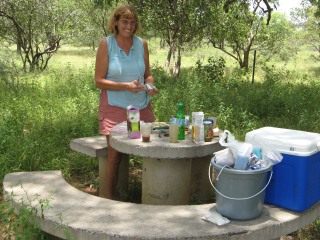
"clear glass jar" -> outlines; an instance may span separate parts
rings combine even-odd
[[[204,122],[203,120],[204,128],[204,141],[207,142],[211,142],[213,137],[213,128],[212,121],[209,121],[205,120]]]

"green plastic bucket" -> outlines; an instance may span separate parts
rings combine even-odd
[[[211,166],[214,168],[215,184],[212,183],[211,178],[211,167],[209,167],[209,179],[211,184],[215,191],[216,201],[216,210],[225,217],[236,220],[250,220],[259,217],[262,213],[265,194],[265,190],[269,183],[272,177],[272,165],[258,170],[236,170],[232,168],[224,167],[216,164],[215,162],[211,161]],[[270,172],[269,179],[268,179],[268,172]]]

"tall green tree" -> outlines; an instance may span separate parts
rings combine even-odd
[[[74,45],[89,46],[93,49],[97,46],[102,37],[107,35],[107,24],[109,17],[111,13],[112,7],[114,1],[106,0],[98,0],[92,1],[82,0],[78,0],[79,9],[78,10],[82,12],[83,18],[78,24],[79,29],[82,29],[74,36],[72,44]]]
[[[0,26],[0,38],[4,41],[17,45],[18,52],[20,55],[23,65],[23,69],[26,71],[32,71],[36,69],[43,70],[47,67],[50,59],[58,50],[61,46],[61,40],[71,38],[75,32],[78,31],[77,24],[81,18],[81,17],[77,15],[77,6],[74,1],[64,0],[18,0],[14,1],[0,0],[1,5],[0,12],[0,18],[2,23]]]
[[[279,47],[278,43],[287,35],[282,33],[281,25],[276,22],[270,26],[272,8],[276,8],[276,2],[270,1],[266,3],[266,1],[254,1],[256,0],[247,1],[227,1],[220,1],[211,6],[211,16],[210,23],[205,30],[206,36],[212,46],[222,51],[230,56],[238,62],[240,67],[248,71],[249,69],[249,65],[250,53],[254,50],[274,50],[274,45]],[[227,2],[229,2],[228,9],[225,7]]]
[[[201,40],[203,28],[205,27],[207,19],[208,19],[210,0],[169,0],[165,1],[159,0],[131,0],[130,2],[134,4],[137,7],[144,25],[150,30],[155,31],[157,35],[163,39],[169,48],[168,51],[165,65],[168,74],[179,75],[181,66],[183,48],[187,45],[189,46],[193,44],[197,43]]]
[[[258,33],[255,40],[251,50],[257,50],[260,56],[262,56],[267,60],[275,57],[275,56],[279,57],[283,61],[288,61],[292,56],[296,55],[299,47],[299,42],[296,36],[296,30],[293,23],[287,19],[285,15],[281,13],[275,12],[272,16],[272,18],[267,26],[265,23],[261,25],[261,28]]]
[[[137,6],[144,20],[144,25],[149,29],[153,29],[166,43],[169,48],[165,65],[168,73],[170,72],[171,60],[174,61],[172,71],[173,75],[178,75],[180,71],[183,48],[188,46],[189,47],[195,44],[200,44],[204,36],[209,37],[211,33],[210,39],[214,46],[220,46],[222,51],[225,43],[235,41],[239,44],[238,49],[234,49],[239,52],[234,55],[240,63],[241,67],[247,68],[250,49],[255,36],[250,39],[250,29],[253,34],[259,26],[260,22],[254,20],[265,16],[267,25],[271,18],[271,14],[277,0],[168,0],[164,1],[160,0],[130,0],[133,4]],[[249,42],[246,49],[242,46],[244,41]],[[254,13],[250,12],[252,5]],[[235,40],[234,35],[240,37]],[[239,51],[245,50],[243,54]]]
[[[314,12],[315,17],[319,18],[320,16],[320,0],[309,0],[310,3],[316,8],[315,13]]]
[[[311,4],[309,0],[305,0],[301,2],[301,7],[295,9],[291,12],[291,16],[297,28],[300,33],[300,38],[302,42],[306,44],[314,50],[316,53],[311,55],[315,60],[320,61],[320,14],[318,14],[319,9],[316,4]],[[318,0],[318,5],[320,2]]]
[[[82,12],[84,17],[80,23],[79,21],[79,27],[81,30],[73,40],[77,41],[72,44],[79,44],[83,46],[90,46],[93,50],[97,46],[102,37],[106,36],[109,34],[107,26],[110,16],[117,5],[121,3],[126,3],[126,0],[90,0],[92,1],[84,0],[78,0],[77,2],[79,6],[79,10]]]

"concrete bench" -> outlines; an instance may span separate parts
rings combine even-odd
[[[107,158],[108,154],[107,147],[106,136],[95,136],[93,137],[86,137],[82,138],[74,139],[70,141],[70,148],[75,151],[84,154],[88,156],[97,158],[99,162],[99,197],[106,197],[106,183],[105,185],[106,178]],[[126,154],[122,154],[122,160],[120,164],[119,175],[116,190],[119,196],[118,196],[121,200],[125,200],[128,195],[128,187],[129,165],[129,156]]]
[[[215,204],[166,206],[162,205],[145,205],[115,201],[90,195],[80,191],[68,184],[64,179],[60,171],[42,171],[38,172],[20,172],[7,174],[3,182],[5,199],[11,200],[17,211],[23,202],[27,203],[34,207],[39,209],[38,221],[42,230],[59,238],[66,239],[66,232],[70,234],[70,238],[79,240],[128,239],[180,239],[257,240],[275,239],[302,228],[316,220],[320,215],[320,202],[316,204],[306,211],[302,213],[293,212],[272,206],[265,205],[262,216],[256,219],[248,221],[232,221],[226,225],[220,227],[201,219],[210,209],[215,208]],[[41,218],[40,199],[49,201],[50,208],[45,210]]]

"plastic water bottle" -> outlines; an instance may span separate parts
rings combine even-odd
[[[179,127],[178,141],[179,140],[185,140],[185,119],[184,108],[183,110],[184,106],[183,103],[180,103],[176,106],[178,106],[178,110],[176,118],[178,119]]]
[[[204,113],[202,112],[195,112],[194,114],[193,112],[193,117],[192,134],[192,139],[195,143],[200,144],[204,143],[204,123],[203,125]]]

